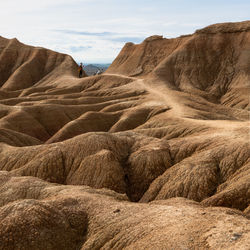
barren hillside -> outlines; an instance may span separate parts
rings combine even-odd
[[[15,39],[11,40],[0,37],[0,217],[0,249],[28,249],[130,249],[250,249],[250,164],[249,97],[250,75],[250,21],[239,23],[216,24],[197,31],[192,35],[171,39],[154,36],[137,45],[128,42],[105,74],[77,79],[77,66],[71,57],[48,50],[24,45]]]

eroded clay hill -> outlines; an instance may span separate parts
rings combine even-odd
[[[24,45],[15,40],[0,38],[0,155],[0,240],[2,249],[98,249],[102,247],[106,249],[246,249],[250,248],[250,218],[249,101],[250,67],[250,22],[211,25],[188,36],[170,39],[155,36],[148,38],[140,45],[127,44],[105,74],[91,77],[77,78],[77,67],[71,57],[47,50]]]
[[[16,39],[6,39],[0,36],[0,84],[1,90],[13,91],[28,88],[40,83],[40,82],[47,83],[51,84],[52,81],[62,75],[77,76],[77,65],[70,56],[63,54],[58,53],[44,48],[28,46],[21,43]]]

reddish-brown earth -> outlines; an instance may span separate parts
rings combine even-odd
[[[91,77],[77,78],[77,66],[71,57],[48,50],[24,45],[15,39],[11,40],[0,37],[0,217],[0,249],[212,249],[250,249],[250,168],[249,97],[250,75],[250,21],[239,23],[216,24],[197,31],[192,35],[171,39],[154,36],[146,39],[142,44],[136,45],[128,42],[105,74]]]

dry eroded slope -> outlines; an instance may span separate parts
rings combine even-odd
[[[0,62],[13,57],[15,65],[22,61],[20,68],[12,65],[5,77],[1,77],[0,102],[0,193],[1,240],[5,249],[12,249],[13,245],[29,249],[70,249],[125,248],[206,248],[245,249],[249,247],[249,221],[245,216],[250,216],[249,103],[250,49],[250,21],[242,23],[213,25],[188,36],[172,39],[164,39],[156,36],[145,40],[141,45],[127,44],[105,75],[79,79],[75,78],[76,66],[70,57],[46,50],[28,47],[30,54],[49,53],[41,59],[41,55],[31,56],[44,65],[42,75],[30,76],[30,69],[22,65],[33,64],[32,58],[23,55],[25,47],[15,40],[1,39]],[[217,208],[205,208],[209,206],[221,206],[239,209]],[[128,201],[138,201],[144,204],[135,204]],[[32,176],[40,178],[26,177],[19,176]]]

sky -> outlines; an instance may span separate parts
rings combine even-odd
[[[0,36],[7,38],[12,38],[16,37],[19,41],[30,45],[44,47],[60,52],[71,55],[77,62],[90,63],[111,63],[118,54],[126,42],[140,43],[149,36],[154,35],[162,35],[167,38],[171,38],[186,34],[190,34],[201,28],[211,24],[225,22],[235,22],[239,21],[250,20],[250,0],[134,0],[0,0]]]

